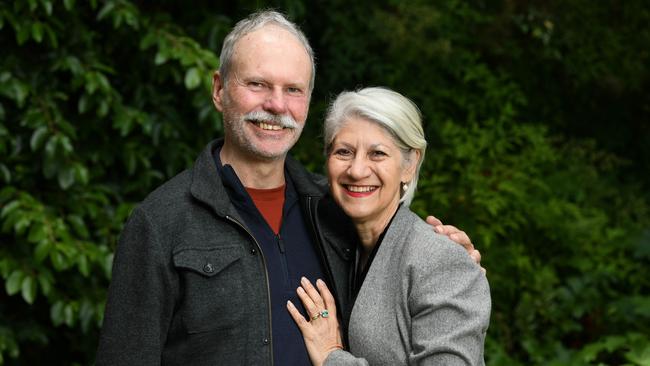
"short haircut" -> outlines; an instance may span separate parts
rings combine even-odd
[[[232,59],[236,43],[244,36],[268,25],[273,25],[281,27],[296,37],[297,40],[302,44],[310,59],[312,68],[311,77],[309,87],[309,92],[313,91],[316,70],[314,53],[306,37],[296,24],[288,20],[285,16],[278,12],[269,10],[265,10],[251,14],[247,18],[240,20],[225,38],[223,44],[220,56],[220,64],[219,71],[223,81],[227,84],[230,71],[232,64]]]
[[[422,127],[422,117],[418,108],[412,101],[400,94],[387,88],[379,87],[370,87],[351,92],[347,91],[339,94],[331,104],[327,112],[324,127],[324,139],[326,154],[330,154],[333,141],[340,130],[350,118],[361,118],[377,124],[388,132],[402,152],[404,167],[411,157],[410,151],[415,150],[420,151],[420,158],[412,181],[408,183],[409,187],[402,195],[400,201],[407,206],[411,203],[416,189],[419,173],[424,157],[427,144]]]

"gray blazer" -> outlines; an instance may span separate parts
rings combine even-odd
[[[352,310],[349,326],[349,352],[341,350],[331,352],[324,365],[484,365],[483,352],[484,341],[489,322],[491,303],[489,286],[486,277],[461,246],[454,243],[444,236],[435,234],[429,226],[406,207],[399,208],[372,263]]]

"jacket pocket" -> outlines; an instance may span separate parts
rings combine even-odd
[[[196,333],[212,331],[222,329],[230,329],[236,326],[243,318],[246,296],[243,286],[243,266],[240,260],[243,254],[241,247],[237,245],[232,246],[205,248],[186,248],[179,250],[173,254],[173,261],[181,280],[183,295],[178,308],[185,327],[188,333]]]

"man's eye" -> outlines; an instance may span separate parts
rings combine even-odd
[[[261,82],[254,81],[250,81],[249,83],[248,81],[248,86],[253,89],[260,89],[264,87],[264,84]]]
[[[289,87],[288,89],[287,87],[287,92],[291,94],[297,95],[302,94],[302,90],[300,88],[294,87]]]

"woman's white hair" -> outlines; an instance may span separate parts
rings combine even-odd
[[[405,168],[414,162],[409,161],[414,155],[410,153],[414,150],[421,152],[413,178],[411,182],[403,182],[408,184],[408,188],[402,195],[400,201],[407,206],[411,203],[416,189],[419,173],[424,157],[427,144],[422,126],[422,117],[418,108],[412,101],[400,94],[387,88],[379,87],[370,87],[351,92],[349,91],[340,93],[332,103],[327,112],[324,127],[324,139],[326,154],[329,155],[333,141],[340,130],[350,118],[361,118],[377,124],[388,132],[402,152],[403,164]]]
[[[313,91],[316,70],[314,53],[306,37],[296,24],[290,21],[282,14],[278,12],[270,10],[264,10],[252,14],[246,18],[239,21],[227,36],[225,37],[220,56],[220,63],[219,72],[226,85],[232,65],[232,60],[235,44],[243,37],[248,34],[268,25],[273,25],[281,27],[296,37],[303,46],[310,58],[312,69],[309,87],[309,92]]]

